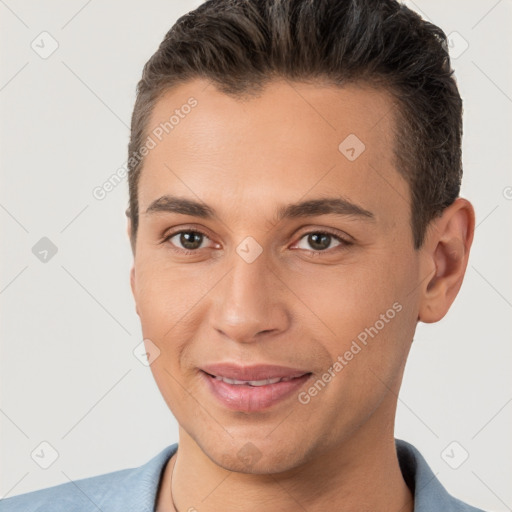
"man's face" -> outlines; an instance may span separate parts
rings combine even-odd
[[[168,91],[155,106],[147,135],[179,110],[181,115],[167,135],[151,136],[157,143],[145,158],[138,191],[140,220],[131,284],[149,352],[160,351],[151,368],[161,393],[182,428],[212,461],[228,469],[255,473],[290,469],[320,453],[347,445],[355,436],[378,437],[380,432],[392,433],[396,396],[418,316],[421,252],[414,251],[410,220],[409,187],[393,166],[394,107],[387,93],[354,86],[342,88],[277,81],[268,86],[259,98],[236,100],[197,80]],[[202,370],[223,362],[245,367],[276,364],[306,375],[291,384],[258,385],[222,383]],[[291,204],[328,198],[347,202],[335,214],[311,210],[278,219],[278,213]],[[165,194],[199,203],[213,213],[207,216],[148,207]],[[198,102],[193,108],[181,108],[191,96]]]

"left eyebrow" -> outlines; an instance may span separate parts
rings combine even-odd
[[[375,215],[371,212],[341,197],[329,198],[315,199],[287,205],[278,209],[277,216],[277,221],[287,218],[293,218],[314,216],[332,214],[358,216],[365,220],[375,221]]]
[[[371,212],[354,203],[353,203],[342,197],[335,197],[331,198],[325,198],[315,199],[284,205],[277,209],[276,217],[277,222],[289,218],[310,217],[322,215],[333,214],[348,216],[357,216],[364,220],[375,221],[375,215]],[[168,195],[164,195],[152,202],[144,213],[149,214],[159,212],[167,212],[193,216],[206,219],[219,218],[215,210],[211,207],[203,203],[190,199]]]

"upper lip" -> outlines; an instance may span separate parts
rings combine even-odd
[[[252,381],[277,378],[294,377],[298,377],[312,372],[296,368],[281,366],[263,364],[259,365],[243,366],[232,363],[217,363],[202,366],[200,369],[209,374],[219,377],[225,377],[229,379]]]

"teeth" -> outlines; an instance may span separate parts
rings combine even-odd
[[[240,385],[261,386],[268,385],[278,383],[276,382],[291,380],[292,377],[280,378],[267,379],[261,380],[252,380],[248,381],[242,380],[231,379],[224,377],[214,376],[215,379],[220,380],[226,383],[234,385]]]

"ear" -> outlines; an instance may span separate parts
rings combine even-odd
[[[131,267],[130,272],[130,285],[135,302],[137,315],[139,314],[137,304],[136,286],[135,281],[135,260],[134,260]],[[134,254],[134,249],[131,238],[131,221],[128,217],[127,226],[127,234],[131,244],[132,248],[132,254]]]
[[[133,263],[131,268],[130,271],[130,284],[132,292],[133,297],[134,297],[136,313],[140,316],[139,314],[137,302],[136,286],[135,281],[135,263]]]
[[[131,218],[129,214],[129,209],[127,209],[125,213],[127,218],[127,234],[130,244],[132,250],[132,254],[135,255],[135,248],[134,243],[132,239],[132,227]]]
[[[422,284],[418,320],[427,323],[432,323],[440,320],[446,315],[462,284],[467,265],[475,227],[475,215],[473,207],[470,202],[462,198],[457,198],[451,205],[444,210],[441,216],[433,220],[429,226],[422,251],[422,275],[430,276]]]

